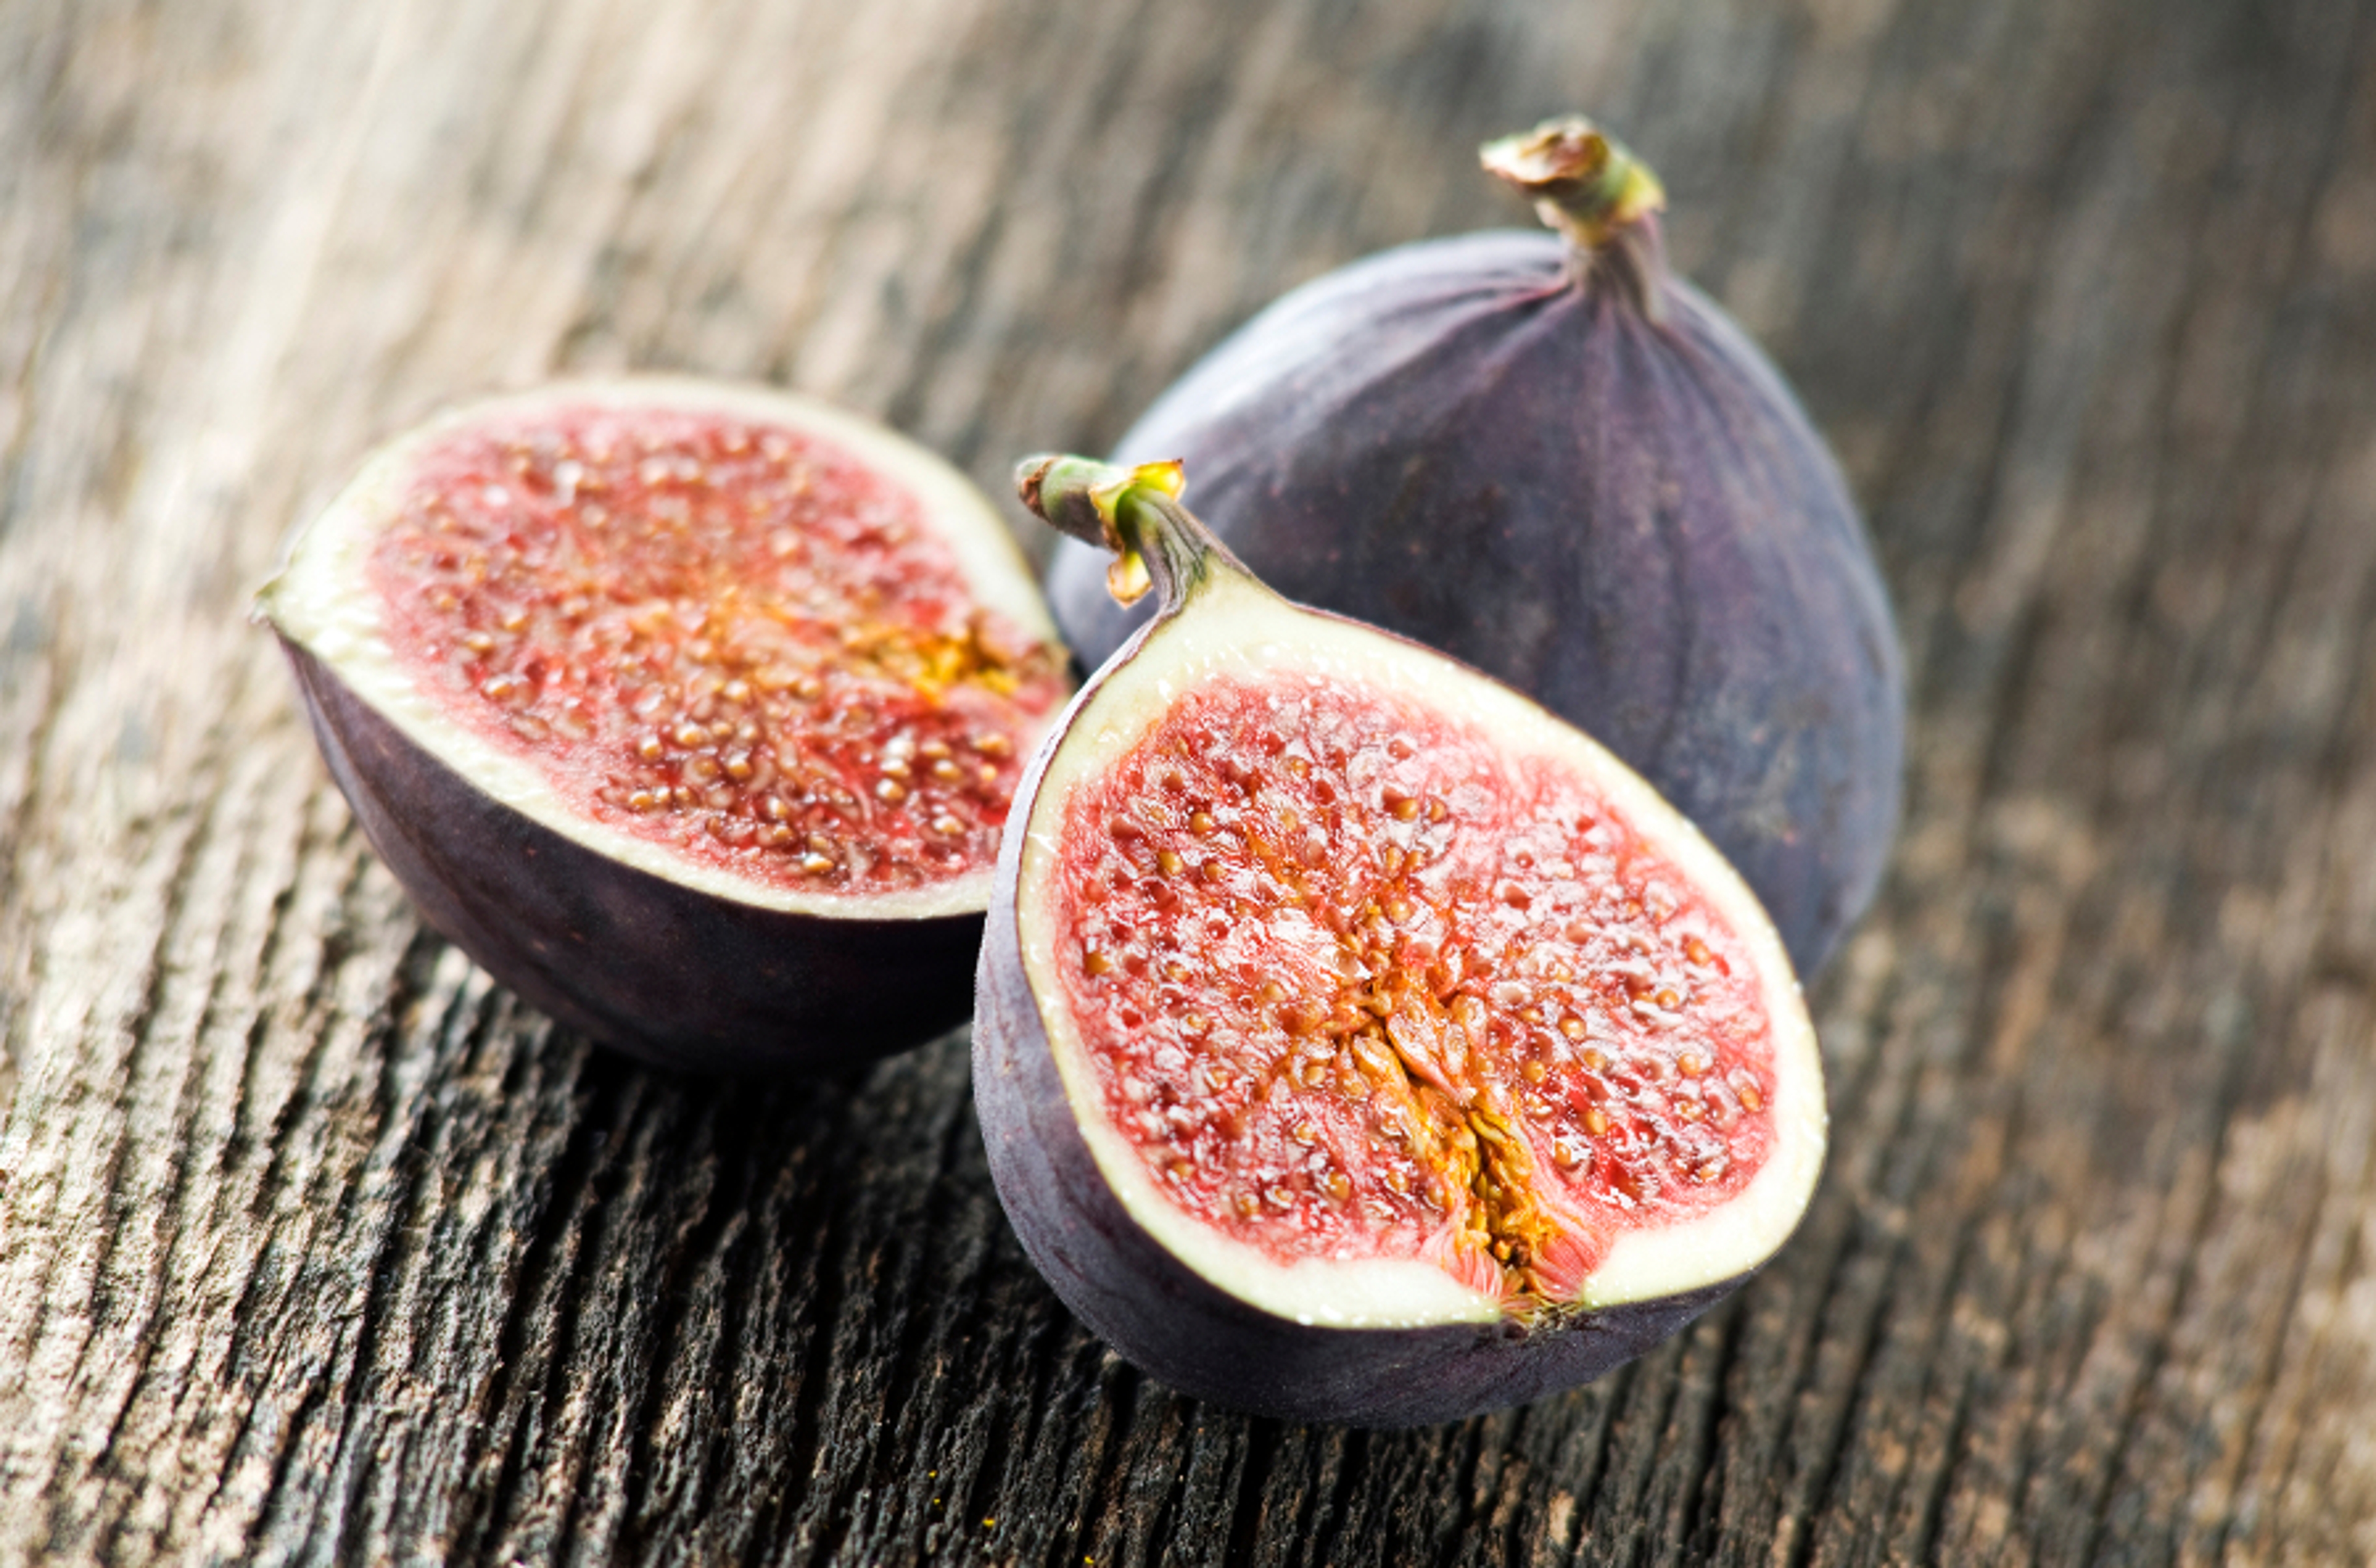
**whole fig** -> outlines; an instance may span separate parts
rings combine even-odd
[[[1904,707],[1899,655],[1884,587],[1837,466],[1776,372],[1719,309],[1666,268],[1658,220],[1664,195],[1646,168],[1584,121],[1570,119],[1487,147],[1485,166],[1532,196],[1555,233],[1491,232],[1411,244],[1355,263],[1288,294],[1222,343],[1152,406],[1117,445],[1117,462],[1182,459],[1197,477],[1200,516],[1275,589],[1438,647],[1531,695],[1622,756],[1703,827],[1764,898],[1802,973],[1814,972],[1874,892],[1898,816]],[[1104,659],[1138,621],[1104,592],[1105,561],[1088,545],[1066,542],[1047,575],[1051,609],[1087,664]]]

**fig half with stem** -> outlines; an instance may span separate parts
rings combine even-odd
[[[256,607],[282,638],[325,756],[364,830],[429,921],[533,1004],[591,1037],[665,1065],[731,1070],[828,1067],[917,1043],[965,1018],[992,867],[1020,765],[1070,690],[1063,659],[1021,553],[994,508],[960,474],[905,438],[808,398],[689,379],[647,378],[550,386],[456,410],[392,443],[298,536]]]
[[[1668,269],[1661,238],[1662,189],[1645,166],[1586,122],[1562,119],[1485,148],[1485,167],[1534,200],[1553,232],[1490,232],[1408,244],[1348,266],[1290,292],[1234,333],[1156,401],[1117,445],[1118,462],[1182,458],[1197,477],[1199,516],[1280,593],[1416,637],[1524,690],[1622,756],[1704,829],[1759,891],[1803,975],[1812,976],[1875,891],[1897,821],[1904,728],[1899,652],[1885,589],[1839,469],[1777,372],[1721,310]],[[1099,552],[1067,541],[1050,564],[1049,600],[1066,637],[1092,666],[1117,647],[1138,620],[1106,596]]]
[[[1407,639],[1287,601],[1260,584],[1180,503],[1181,469],[1048,457],[1025,467],[1025,499],[1063,531],[1113,552],[1115,588],[1159,596],[1155,619],[1090,680],[1030,763],[1001,853],[978,980],[976,1101],[997,1191],[1029,1256],[1075,1313],[1123,1355],[1182,1391],[1257,1413],[1387,1426],[1442,1420],[1525,1400],[1595,1377],[1666,1337],[1767,1261],[1802,1216],[1821,1167],[1826,1126],[1820,1057],[1787,952],[1752,892],[1692,824],[1600,744],[1505,685]]]

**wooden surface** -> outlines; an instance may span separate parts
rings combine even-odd
[[[1848,0],[1560,3],[663,0],[0,0],[0,1561],[1498,1563],[2366,1563],[2376,1549],[2376,7],[2340,0]],[[1667,175],[1679,260],[1772,347],[1847,459],[1897,594],[1916,698],[1909,819],[1883,899],[1816,992],[1834,1079],[1835,1155],[1812,1220],[1768,1275],[1668,1348],[1598,1386],[1473,1423],[1390,1435],[1274,1425],[1188,1404],[1102,1354],[1028,1269],[989,1189],[958,1038],[839,1082],[731,1088],[639,1072],[545,1026],[419,928],[317,764],[270,641],[243,618],[280,537],[381,436],[453,398],[562,372],[652,366],[774,379],[848,399],[950,453],[992,487],[1024,450],[1099,447],[1199,349],[1284,286],[1389,242],[1524,219],[1473,170],[1475,142],[1571,106],[1604,115]]]

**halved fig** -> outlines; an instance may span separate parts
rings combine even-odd
[[[364,829],[430,922],[540,1009],[592,1037],[660,1063],[710,1070],[826,1066],[911,1045],[963,1020],[993,861],[1018,768],[1070,689],[1063,659],[1013,537],[985,497],[935,457],[876,425],[804,398],[692,380],[656,378],[552,386],[451,412],[390,445],[298,537],[258,601],[293,664],[321,748]]]
[[[1159,612],[1085,688],[1031,762],[1000,860],[980,967],[975,1030],[977,1103],[996,1187],[1028,1254],[1075,1313],[1123,1355],[1184,1392],[1257,1413],[1382,1425],[1438,1420],[1521,1401],[1598,1376],[1671,1334],[1766,1262],[1800,1220],[1820,1171],[1826,1127],[1820,1057],[1786,950],[1752,893],[1692,825],[1599,744],[1513,690],[1412,642],[1281,600],[1253,579],[1177,501],[1180,469],[1051,458],[1026,465],[1025,498],[1065,532],[1114,549],[1117,589],[1158,588]]]

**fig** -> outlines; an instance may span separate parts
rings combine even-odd
[[[757,388],[659,377],[556,386],[461,408],[393,442],[295,538],[256,607],[282,639],[324,755],[366,834],[430,923],[539,1009],[584,1034],[660,1064],[701,1070],[823,1069],[917,1043],[964,1020],[994,859],[1020,766],[1071,690],[1067,666],[1020,550],[987,498],[941,460],[890,431],[816,401]]]
[[[1820,1054],[1785,948],[1752,890],[1691,823],[1599,743],[1515,691],[1413,641],[1287,601],[1260,584],[1179,502],[1180,469],[1049,458],[1027,467],[1025,499],[1070,535],[1108,544],[1119,591],[1160,590],[1157,616],[1087,683],[1031,759],[1001,852],[979,973],[974,1041],[977,1110],[998,1193],[1027,1253],[1075,1313],[1122,1355],[1181,1391],[1255,1413],[1379,1426],[1435,1421],[1522,1401],[1596,1377],[1669,1336],[1766,1262],[1800,1220],[1822,1166],[1826,1123]]]
[[[1437,647],[1525,691],[1615,751],[1704,829],[1760,893],[1803,975],[1812,976],[1874,893],[1898,815],[1904,683],[1887,594],[1838,468],[1776,371],[1717,307],[1667,270],[1658,225],[1664,196],[1649,170],[1585,121],[1564,119],[1484,148],[1485,167],[1532,196],[1555,232],[1492,232],[1414,244],[1352,264],[1289,293],[1224,341],[1154,403],[1118,443],[1116,462],[1182,458],[1197,477],[1199,515],[1272,588]],[[1109,656],[1139,621],[1103,593],[1104,561],[1090,546],[1067,540],[1052,559],[1046,584],[1058,625],[1091,666]]]

